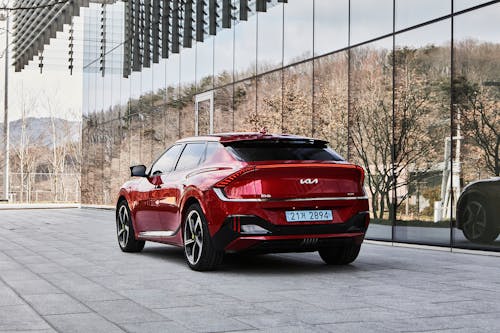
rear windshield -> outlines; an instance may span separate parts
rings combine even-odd
[[[290,160],[309,160],[332,161],[345,161],[342,157],[334,151],[329,148],[322,142],[310,141],[275,141],[267,140],[265,141],[245,141],[233,142],[226,145],[227,150],[235,156],[239,160],[248,162],[255,161]]]

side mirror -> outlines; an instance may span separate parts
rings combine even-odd
[[[147,169],[146,166],[142,165],[138,165],[130,167],[132,177],[147,177],[146,170]]]

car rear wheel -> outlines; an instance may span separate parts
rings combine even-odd
[[[462,230],[466,238],[471,242],[488,243],[493,241],[499,236],[499,231],[496,230],[491,218],[486,202],[482,198],[476,197],[470,197],[465,200],[463,207],[460,211],[459,219],[461,222]]]
[[[140,252],[144,247],[145,241],[136,240],[130,212],[127,202],[124,200],[119,203],[116,215],[117,237],[120,248],[123,252]]]
[[[188,208],[184,224],[184,230],[183,234],[184,238],[184,252],[186,260],[190,268],[197,271],[202,271],[213,270],[222,262],[223,256],[223,252],[217,250],[214,246],[208,230],[206,219],[201,208],[198,204],[193,204]]]
[[[352,263],[357,257],[360,251],[361,245],[352,244],[354,245],[350,245],[339,247],[331,247],[318,250],[320,256],[326,264],[333,265],[346,265]]]

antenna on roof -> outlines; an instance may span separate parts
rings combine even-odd
[[[259,132],[260,134],[265,135],[267,134],[267,129],[266,127],[262,127]]]

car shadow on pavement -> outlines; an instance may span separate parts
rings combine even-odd
[[[292,253],[270,254],[258,255],[230,254],[226,255],[224,261],[219,270],[221,271],[238,273],[243,272],[246,274],[256,274],[260,275],[265,274],[269,275],[298,274],[305,274],[310,275],[315,273],[359,271],[355,263],[343,266],[338,266],[326,265],[321,259],[317,253]]]
[[[140,254],[148,257],[157,259],[162,260],[167,260],[171,263],[180,264],[187,266],[185,262],[184,254],[183,253],[183,249],[178,247],[167,245],[159,245],[154,243],[151,245],[147,245]]]
[[[216,271],[227,273],[263,274],[273,275],[294,274],[308,274],[331,272],[344,272],[363,271],[367,269],[365,265],[361,268],[357,266],[356,261],[352,264],[344,266],[332,266],[324,264],[317,253],[292,253],[270,254],[252,255],[248,254],[226,254],[223,262]],[[183,253],[183,249],[172,246],[164,245],[151,245],[145,247],[141,254],[150,258],[169,261],[169,263],[181,265],[188,269]]]

